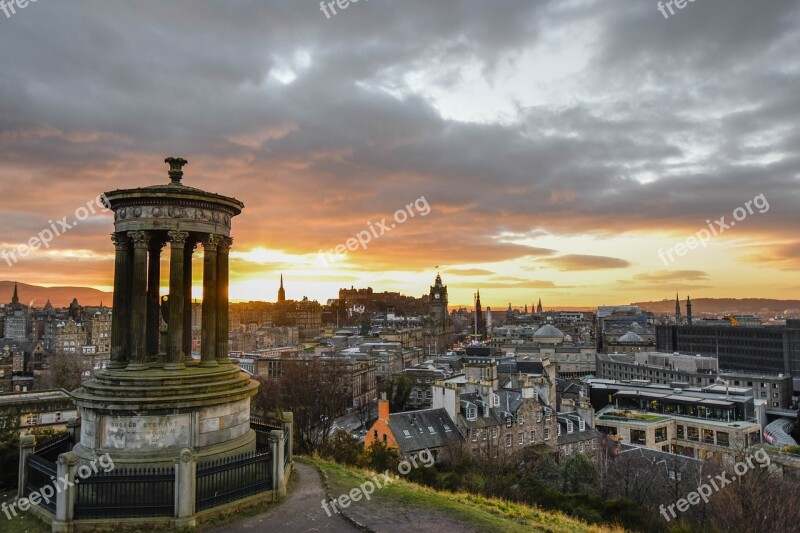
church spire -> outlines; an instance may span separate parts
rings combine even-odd
[[[676,323],[680,324],[681,322],[681,311],[679,297],[678,293],[676,291],[675,310]]]
[[[283,284],[283,277],[281,272],[280,279],[280,286],[278,292],[278,302],[280,303],[285,302],[285,292]]]
[[[13,306],[19,305],[18,288],[17,283],[15,283],[14,290],[11,303]]]

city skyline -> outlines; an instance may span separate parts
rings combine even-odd
[[[23,39],[27,47],[7,56],[0,91],[0,223],[4,227],[0,250],[12,252],[46,230],[59,231],[46,248],[0,262],[0,279],[43,285],[78,285],[111,291],[114,248],[108,237],[111,216],[99,210],[67,228],[57,221],[75,221],[79,210],[105,191],[167,182],[165,155],[179,155],[189,159],[184,184],[237,197],[246,204],[233,226],[236,237],[231,253],[231,301],[275,300],[283,272],[287,299],[328,300],[350,285],[425,295],[439,267],[454,306],[472,304],[472,294],[480,288],[483,305],[498,309],[542,300],[546,307],[589,307],[668,298],[677,291],[696,297],[800,298],[794,269],[800,266],[800,241],[796,236],[800,128],[792,121],[799,107],[798,10],[794,2],[702,2],[666,19],[649,3],[613,10],[592,0],[509,4],[503,10],[484,3],[362,3],[327,19],[314,2],[270,3],[234,9],[207,2],[138,7],[86,3],[33,5],[5,21],[0,41],[8,49]],[[370,241],[351,246],[345,258],[329,253],[366,233]],[[212,34],[249,45],[234,50],[218,45]],[[192,297],[202,297],[197,276]]]

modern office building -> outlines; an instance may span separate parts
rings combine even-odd
[[[672,353],[676,352],[718,357],[719,369],[726,370],[769,373],[793,375],[800,374],[800,320],[787,320],[785,326],[748,327],[728,326],[684,325],[680,326],[664,325],[656,327],[656,351]]]
[[[590,397],[596,411],[595,426],[598,431],[614,436],[619,442],[677,454],[698,459],[728,459],[733,455],[761,443],[761,424],[757,416],[753,396],[745,395],[746,389],[675,389],[665,386],[627,384],[604,381],[592,381]]]

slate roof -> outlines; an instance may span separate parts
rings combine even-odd
[[[559,446],[576,443],[593,439],[599,435],[598,431],[586,422],[584,431],[579,431],[579,415],[572,413],[562,413],[558,414],[557,419],[558,423],[561,428],[561,433],[558,437],[557,442]],[[568,418],[573,421],[573,432],[568,434],[567,421]]]
[[[397,442],[402,454],[406,454],[420,451],[426,449],[430,450],[447,446],[452,443],[464,441],[454,422],[450,417],[445,409],[425,409],[427,410],[411,411],[390,414],[388,425]]]
[[[517,372],[525,374],[533,374],[540,375],[544,374],[544,369],[542,361],[517,361]]]

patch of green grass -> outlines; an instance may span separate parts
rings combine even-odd
[[[538,508],[511,502],[464,493],[457,493],[438,491],[400,479],[393,481],[391,485],[375,491],[373,499],[378,500],[382,508],[395,508],[406,511],[410,508],[421,508],[435,512],[439,512],[451,519],[458,520],[484,531],[528,533],[534,531],[557,533],[600,532],[610,531],[620,532],[625,530],[592,526],[559,513],[544,511]],[[365,470],[353,469],[334,463],[314,458],[308,460],[319,466],[327,474],[333,495],[344,493],[372,477],[373,473]]]
[[[29,513],[19,513],[9,521],[4,513],[0,513],[0,531],[7,533],[49,533],[51,528]]]

